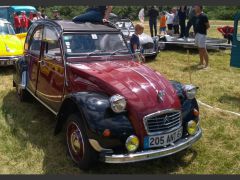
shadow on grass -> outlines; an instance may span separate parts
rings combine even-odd
[[[238,96],[233,96],[226,94],[224,94],[224,95],[218,98],[219,102],[229,104],[235,104],[237,107],[240,103],[240,96],[236,97]]]
[[[5,67],[0,67],[0,75],[9,75],[13,74],[15,70],[13,66],[7,66]]]
[[[186,67],[183,68],[183,72],[190,72],[188,71],[194,72],[199,71],[204,69],[199,69],[197,64],[195,65],[193,65]]]
[[[127,164],[112,164],[98,163],[97,166],[88,171],[82,171],[75,166],[67,154],[65,144],[63,138],[63,133],[56,136],[53,135],[55,124],[55,117],[44,107],[34,99],[27,103],[20,103],[14,91],[11,91],[4,97],[2,109],[6,121],[11,131],[12,135],[14,135],[20,143],[24,152],[25,152],[26,159],[21,159],[23,161],[29,158],[28,153],[33,154],[33,157],[35,152],[31,153],[26,150],[27,144],[31,144],[31,146],[40,150],[43,151],[44,156],[43,165],[43,169],[44,173],[49,174],[95,174],[167,174],[171,174],[177,172],[179,168],[183,168],[189,166],[196,157],[198,153],[192,148],[188,149],[171,156],[159,159],[142,162]],[[25,135],[21,135],[23,130]],[[21,151],[16,153],[22,153]]]

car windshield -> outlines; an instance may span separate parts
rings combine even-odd
[[[77,56],[81,55],[86,56],[105,55],[126,54],[130,54],[130,52],[121,34],[117,33],[93,33],[91,34],[74,33],[70,34],[64,34],[64,42],[66,54],[68,56]]]
[[[10,25],[12,24],[0,22],[0,35],[8,35],[6,34],[14,35],[15,33],[13,27]]]

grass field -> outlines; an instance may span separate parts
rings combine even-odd
[[[41,105],[35,101],[28,103],[20,103],[16,96],[15,90],[12,86],[12,76],[13,70],[10,68],[0,68],[0,75],[0,168],[0,174],[89,174],[87,173],[96,174],[98,173],[105,174],[117,173],[122,174],[221,174],[238,174],[240,171],[240,117],[218,111],[200,106],[201,120],[201,125],[203,129],[203,138],[191,148],[171,156],[160,159],[132,164],[118,165],[100,164],[92,170],[85,172],[80,170],[75,166],[67,155],[62,135],[54,136],[53,131],[55,124],[55,119],[53,115]],[[229,68],[230,51],[218,52],[210,52],[210,70],[197,70],[196,65],[198,62],[198,55],[196,51],[190,51],[189,60],[185,50],[181,49],[173,51],[164,51],[159,54],[156,60],[148,61],[147,64],[154,69],[160,72],[169,79],[174,79],[186,83],[190,83],[190,75],[191,73],[192,83],[199,87],[198,99],[213,106],[237,112],[240,112],[240,69]],[[210,29],[210,35],[213,37],[220,37],[215,27]],[[214,21],[215,25],[223,22]]]

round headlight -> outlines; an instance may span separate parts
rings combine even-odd
[[[127,102],[126,101],[124,97],[118,94],[113,96],[110,98],[111,107],[114,112],[119,113],[124,111],[126,107]]]
[[[192,120],[188,122],[187,127],[187,131],[189,135],[194,135],[196,133],[197,129],[197,123],[193,120]]]
[[[134,135],[132,135],[128,137],[125,144],[126,148],[128,151],[128,152],[132,152],[136,151],[139,146],[139,139]]]
[[[197,93],[197,89],[199,89],[195,86],[191,85],[184,85],[183,88],[185,92],[187,98],[190,99],[194,99]]]

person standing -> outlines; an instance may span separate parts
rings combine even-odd
[[[189,8],[188,16],[188,20],[185,33],[185,37],[188,38],[189,36],[189,32],[191,28],[194,23],[195,17],[195,13],[194,6],[193,6]]]
[[[15,12],[13,13],[14,21],[14,25],[15,31],[17,34],[20,33],[21,29],[21,21],[18,15],[19,15],[19,14]]]
[[[165,12],[167,17],[167,26],[169,31],[172,31],[173,29],[173,24],[174,14],[171,9],[169,12]]]
[[[174,8],[173,11],[174,15],[173,24],[174,34],[179,34],[179,18],[177,9]]]
[[[179,19],[180,29],[180,37],[178,38],[182,38],[185,37],[186,24],[185,20],[186,22],[186,7],[182,6],[181,6],[178,12]]]
[[[209,21],[207,16],[204,12],[203,14],[203,6],[199,5],[197,5],[193,8],[195,9],[196,17],[196,18],[193,25],[194,29],[195,37],[195,43],[197,46],[199,50],[200,62],[198,68],[208,68],[209,60],[208,51],[207,53],[206,44],[206,39],[207,31],[210,27]]]
[[[104,23],[109,21],[109,16],[112,10],[112,6],[93,6],[89,8],[88,8],[85,13],[80,15],[73,18],[72,21],[76,23],[87,22],[93,22]]]
[[[62,20],[62,19],[58,10],[53,10],[52,12],[52,16],[53,16],[52,20]]]
[[[165,12],[162,12],[160,16],[160,28],[159,31],[161,36],[162,34],[164,35],[168,34],[166,32],[167,23],[166,25],[167,18],[165,14]]]
[[[48,18],[46,14],[45,15],[45,10],[43,8],[41,15],[43,19],[47,19]]]
[[[37,12],[35,17],[33,18],[33,22],[44,18],[41,16],[41,12]]]
[[[153,28],[154,30],[155,37],[157,34],[157,20],[159,13],[159,11],[158,11],[156,6],[152,6],[148,12],[149,20],[149,25],[150,29],[151,37],[153,37]]]
[[[27,19],[26,13],[27,12],[23,11],[21,13],[21,31],[22,33],[27,32],[29,22],[28,21],[28,17]]]

